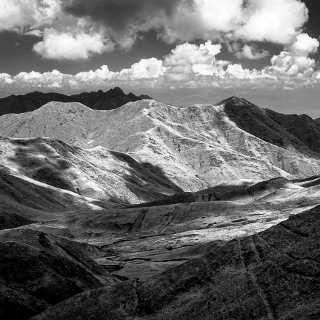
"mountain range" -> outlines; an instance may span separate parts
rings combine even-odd
[[[16,114],[33,111],[45,104],[52,101],[67,102],[79,102],[93,109],[100,110],[110,110],[121,106],[128,102],[142,100],[142,99],[151,98],[147,95],[137,96],[133,93],[125,94],[120,87],[117,87],[105,92],[101,90],[96,92],[86,92],[72,95],[68,95],[57,93],[50,93],[34,92],[23,95],[13,95],[6,97],[0,99],[0,115],[11,113],[15,113]]]
[[[254,320],[277,319],[320,319],[320,230],[319,226],[320,194],[320,122],[304,115],[287,115],[259,107],[242,98],[232,97],[217,104],[207,105],[171,106],[141,95],[124,102],[122,89],[115,89],[105,93],[82,94],[77,97],[91,96],[92,102],[51,100],[32,105],[27,103],[19,108],[3,109],[0,124],[0,318],[21,320],[134,319],[250,319]],[[117,104],[104,101],[97,104],[97,95],[110,96],[111,91]]]

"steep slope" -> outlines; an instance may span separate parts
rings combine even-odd
[[[0,98],[0,115],[15,113],[16,114],[33,111],[45,104],[52,101],[67,102],[79,102],[93,109],[100,110],[108,110],[117,108],[131,101],[136,101],[150,97],[143,95],[137,96],[132,93],[126,94],[119,88],[115,88],[108,91],[86,92],[69,96],[67,95],[56,93],[48,93],[34,92],[24,95],[14,95],[3,98]]]
[[[306,145],[311,150],[318,153],[320,152],[320,123],[306,115],[284,115],[271,110],[266,110],[267,115]]]
[[[306,115],[297,115],[283,114],[267,109],[262,109],[244,99],[233,97],[221,102],[225,107],[225,111],[231,120],[235,122],[240,128],[266,141],[282,147],[293,147],[303,152],[318,153],[320,150],[319,140],[320,136],[320,125],[313,119]]]
[[[144,201],[152,201],[156,199],[161,199],[164,195],[168,195],[183,191],[168,180],[160,169],[151,164],[138,162],[129,156],[99,147],[89,150],[84,150],[78,147],[73,147],[59,140],[37,138],[33,139],[14,139],[0,138],[0,162],[16,176],[15,190],[26,180],[32,180],[33,184],[44,184],[73,194],[75,198],[88,197],[104,201],[106,204],[137,203]],[[42,194],[44,198],[51,193],[47,187]],[[20,187],[21,192],[27,192],[29,188]],[[21,197],[21,204],[29,200]],[[34,199],[27,203],[38,204]],[[6,190],[3,184],[2,189]],[[10,179],[14,179],[11,174]]]
[[[320,206],[293,217],[286,221],[265,231],[255,235],[231,241],[221,246],[211,243],[202,256],[137,284],[128,282],[122,283],[109,288],[85,292],[48,309],[43,313],[33,318],[35,320],[50,319],[54,320],[101,319],[157,319],[175,320],[182,319],[217,319],[254,320],[277,319],[285,320],[296,319],[318,319],[320,315],[320,263],[319,256],[320,234]]]
[[[113,284],[117,282],[105,269],[98,265],[87,256],[81,245],[67,239],[28,229],[13,229],[9,230],[0,231],[0,313],[1,319],[26,319],[52,305],[83,291]]]
[[[86,148],[101,146],[120,152],[127,153],[140,163],[148,163],[159,169],[168,179],[182,190],[193,192],[223,183],[229,183],[240,179],[264,180],[280,176],[287,178],[301,178],[319,174],[319,155],[312,152],[308,146],[303,143],[276,122],[266,116],[263,110],[246,102],[238,103],[241,99],[231,99],[218,106],[206,105],[197,105],[184,108],[166,105],[152,100],[144,100],[127,104],[115,110],[107,111],[95,111],[84,106],[75,104],[51,103],[33,112],[20,115],[7,115],[0,117],[0,135],[15,137],[28,137],[47,136]],[[230,106],[232,101],[232,112],[236,115],[231,115]]]

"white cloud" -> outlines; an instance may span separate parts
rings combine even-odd
[[[225,63],[224,61],[217,62],[216,57],[220,52],[222,47],[221,44],[214,44],[210,41],[207,42],[198,46],[194,44],[186,43],[177,46],[169,55],[165,57],[164,61],[164,65],[166,69],[166,77],[170,78],[174,80],[182,80],[191,76],[203,75],[208,76],[212,75],[217,74],[222,71],[222,68]]]
[[[43,40],[34,45],[34,51],[43,57],[49,59],[67,59],[72,60],[87,59],[94,54],[100,54],[106,51],[113,51],[114,45],[111,41],[107,42],[100,33],[85,34],[85,33],[59,32],[53,29],[46,29],[43,36]]]
[[[188,43],[180,44],[161,60],[156,58],[142,59],[129,67],[118,71],[111,71],[108,66],[104,65],[97,69],[79,73],[74,75],[64,74],[57,70],[42,73],[36,72],[22,72],[15,76],[7,74],[0,74],[0,88],[9,90],[20,89],[30,90],[39,88],[43,89],[72,90],[95,90],[117,85],[119,86],[144,88],[145,87],[169,88],[188,87],[196,88],[207,87],[219,87],[223,88],[236,87],[261,87],[270,86],[288,88],[320,83],[320,70],[316,70],[316,61],[308,55],[315,50],[316,44],[300,46],[298,52],[295,46],[289,46],[290,50],[283,51],[271,58],[270,65],[259,70],[245,68],[240,64],[233,64],[227,61],[218,59],[221,51],[221,44],[216,44],[208,41],[202,44],[198,45]],[[314,43],[309,39],[306,43]],[[297,38],[298,43],[302,40]]]
[[[149,59],[142,59],[138,62],[133,64],[130,69],[124,69],[119,73],[119,77],[126,80],[152,79],[156,79],[163,75],[164,73],[163,61],[155,58],[151,58]]]
[[[263,41],[267,41],[284,44],[291,42],[293,38],[301,28],[308,21],[308,11],[305,4],[296,0],[249,0],[246,10],[245,8],[243,13],[246,17],[243,26],[235,31],[236,36],[248,40]]]
[[[310,37],[307,33],[298,34],[295,40],[291,45],[290,47],[290,51],[297,55],[306,56],[313,53],[317,52],[317,51],[319,47],[319,42],[317,39]]]
[[[236,57],[239,59],[243,59],[241,58],[252,60],[257,60],[262,59],[268,56],[269,56],[269,52],[265,50],[260,50],[258,49],[254,46],[252,46],[245,44],[240,50],[236,52]]]
[[[0,31],[5,30],[24,31],[25,28],[28,29],[44,24],[51,24],[52,22],[60,11],[60,0],[0,0]]]
[[[178,40],[190,41],[196,39],[210,39],[214,40],[222,37],[235,40],[240,39],[248,41],[267,41],[275,43],[286,44],[290,43],[295,36],[300,33],[302,26],[308,21],[308,11],[306,5],[302,2],[298,0],[225,0],[192,0],[192,5],[188,2],[182,1],[175,14],[161,22],[165,32],[161,34],[168,41],[172,42]]]
[[[301,33],[301,29],[308,19],[308,13],[306,5],[299,0],[183,0],[167,1],[161,5],[156,1],[138,1],[130,5],[134,10],[134,17],[139,16],[132,22],[132,13],[121,10],[121,23],[125,26],[125,30],[116,30],[117,19],[112,16],[107,19],[94,19],[94,16],[99,17],[105,15],[96,8],[112,7],[114,11],[122,8],[123,4],[116,5],[111,3],[105,3],[105,0],[95,0],[92,4],[74,1],[82,6],[82,15],[72,16],[72,10],[64,11],[66,4],[63,0],[0,0],[0,30],[16,30],[39,36],[44,32],[44,39],[39,45],[39,50],[49,57],[52,44],[56,40],[59,50],[63,50],[60,44],[66,37],[71,27],[73,33],[69,38],[73,43],[86,34],[104,35],[106,39],[95,40],[91,54],[98,54],[102,52],[101,42],[108,41],[111,36],[121,47],[128,49],[134,44],[140,32],[145,32],[152,29],[158,31],[159,36],[170,42],[181,41],[192,41],[196,39],[214,40],[219,39],[241,39],[247,41],[267,41],[284,44],[290,44],[297,35]],[[52,36],[48,35],[46,30],[55,30]],[[82,51],[79,57],[89,56]],[[87,28],[79,28],[79,24],[85,24]],[[100,30],[95,32],[88,32],[88,30]],[[138,14],[136,10],[142,10]],[[89,52],[88,48],[83,50]],[[67,56],[64,52],[62,56]]]

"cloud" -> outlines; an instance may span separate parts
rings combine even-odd
[[[302,33],[302,28],[308,19],[308,11],[306,5],[299,0],[158,0],[53,0],[0,0],[0,30],[11,30],[39,37],[40,41],[33,49],[43,57],[53,59],[87,59],[93,55],[112,50],[118,46],[127,50],[131,48],[137,39],[142,37],[148,31],[155,30],[159,38],[169,43],[191,42],[199,39],[223,42],[240,40],[246,44],[240,54],[249,59],[258,59],[267,53],[255,50],[246,43],[251,41],[279,43],[288,46],[292,44],[298,35]],[[298,43],[307,42],[307,39],[300,38]],[[70,44],[71,50],[66,49],[66,43]],[[306,50],[300,47],[295,50]],[[202,65],[199,69],[204,70]]]
[[[288,46],[286,50],[279,53],[279,55],[274,55],[271,59],[271,66],[265,68],[268,72],[276,75],[278,79],[285,79],[285,81],[292,80],[293,76],[298,82],[302,82],[306,84],[313,81],[315,77],[316,69],[316,63],[315,59],[311,58],[310,55],[318,51],[319,45],[319,41],[311,37],[307,34],[303,33],[296,36],[294,42]]]
[[[298,34],[308,19],[308,11],[306,5],[299,0],[174,0],[165,0],[161,1],[155,0],[121,0],[115,1],[95,0],[91,1],[81,0],[69,0],[64,3],[64,11],[77,17],[90,19],[105,26],[116,40],[120,42],[122,37],[131,37],[135,39],[138,33],[156,29],[160,37],[168,42],[185,41],[191,41],[197,39],[208,39],[215,40],[222,37],[234,39],[241,39],[251,41],[267,41],[276,43],[287,44]]]
[[[238,50],[235,54],[238,59],[242,59],[257,60],[265,58],[269,56],[269,52],[266,50],[260,50],[255,46],[254,46],[246,44],[240,49],[235,49]]]
[[[51,24],[60,10],[59,0],[0,0],[0,31],[4,30],[22,32],[26,28],[27,30],[36,26],[44,24]]]
[[[89,1],[85,0],[66,0],[63,5],[66,12],[78,17],[88,17],[95,21],[99,21],[116,30],[122,30],[133,27],[131,25],[143,25],[152,20],[162,15],[166,15],[170,16],[180,2],[183,2],[180,0],[134,0],[136,1],[128,0],[120,0],[114,1],[106,0],[93,0]]]
[[[293,44],[277,55],[272,56],[269,65],[260,69],[253,69],[245,68],[240,64],[234,64],[219,58],[222,48],[221,44],[208,41],[198,45],[189,43],[179,44],[166,56],[162,59],[151,58],[147,59],[142,59],[129,67],[118,71],[112,71],[106,64],[96,70],[92,70],[75,74],[64,74],[57,70],[42,73],[36,72],[22,72],[14,76],[7,74],[0,74],[0,89],[8,90],[22,89],[26,91],[34,89],[52,90],[74,91],[102,89],[113,86],[120,86],[136,88],[148,88],[152,87],[163,88],[203,88],[207,87],[232,88],[263,88],[267,87],[284,88],[291,88],[320,83],[320,70],[317,70],[315,59],[309,56],[317,49],[317,44],[306,37],[297,37]]]
[[[241,28],[235,30],[235,36],[248,40],[259,41],[266,41],[283,44],[290,43],[292,39],[307,21],[308,19],[308,11],[306,6],[303,2],[295,0],[249,0],[246,7],[243,12],[245,16],[245,22]]]
[[[49,59],[67,59],[72,60],[87,59],[94,54],[100,54],[106,51],[113,51],[114,45],[111,41],[107,42],[100,33],[95,33],[89,34],[85,33],[59,32],[53,29],[45,29],[43,37],[43,40],[34,45],[34,51],[43,57]]]
[[[198,45],[187,43],[179,45],[164,59],[164,66],[166,70],[165,76],[170,79],[178,81],[186,79],[190,77],[200,75],[211,76],[222,71],[223,66],[226,62],[217,62],[216,57],[221,51],[221,44],[213,44],[210,40],[205,43]]]
[[[163,65],[163,61],[160,60],[155,58],[152,58],[148,59],[142,59],[138,62],[133,64],[130,69],[123,69],[119,74],[119,78],[128,80],[151,79],[157,79],[163,75],[165,71],[165,69]]]
[[[291,45],[289,49],[290,49],[290,51],[297,55],[306,56],[313,53],[317,52],[317,51],[319,47],[319,42],[317,39],[310,37],[307,33],[303,33],[298,35],[297,36],[295,40]]]

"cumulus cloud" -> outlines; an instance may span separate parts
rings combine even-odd
[[[304,3],[299,0],[154,0],[62,0],[0,0],[0,30],[13,30],[42,38],[33,50],[45,58],[56,59],[86,59],[93,55],[114,49],[116,45],[129,50],[140,36],[151,30],[155,30],[160,38],[169,43],[180,43],[184,41],[204,40],[235,41],[267,41],[289,46],[301,32],[303,26],[308,19],[308,10]],[[258,59],[267,53],[260,52],[249,46],[243,46],[242,56],[251,59]],[[295,50],[309,50],[301,47],[302,42],[306,43],[308,39],[300,38]],[[70,43],[70,49],[66,50],[66,43]],[[199,66],[199,70],[203,70],[203,66]]]
[[[162,59],[151,58],[147,59],[142,59],[129,67],[118,71],[112,71],[106,64],[96,70],[92,70],[75,74],[65,74],[57,70],[42,73],[36,72],[22,72],[14,76],[4,73],[0,75],[0,88],[10,90],[16,88],[28,90],[34,89],[77,90],[100,89],[116,85],[128,87],[152,87],[165,88],[190,87],[194,88],[209,87],[219,87],[223,88],[234,87],[259,87],[272,86],[289,88],[303,85],[320,83],[320,71],[316,69],[316,61],[310,56],[318,45],[311,45],[312,41],[297,37],[296,42],[301,44],[288,46],[287,50],[281,52],[271,58],[270,65],[259,70],[255,69],[244,68],[241,64],[234,64],[219,58],[222,48],[221,44],[210,41],[197,45],[188,43],[179,44],[166,56]]]
[[[292,52],[297,55],[303,56],[307,56],[310,54],[317,52],[317,51],[319,47],[319,42],[317,39],[310,37],[307,33],[303,33],[298,35],[297,36],[295,40],[291,45],[289,49]]]
[[[113,42],[104,40],[103,35],[98,33],[88,34],[82,32],[74,34],[71,32],[59,32],[53,29],[45,29],[42,41],[38,42],[33,48],[35,52],[45,58],[52,59],[66,59],[73,60],[86,59],[95,54],[99,54],[106,51],[112,51],[114,47]]]
[[[243,13],[246,16],[244,25],[235,31],[235,35],[248,40],[263,41],[268,41],[282,44],[291,42],[292,39],[306,22],[308,19],[308,12],[307,8],[303,2],[295,0],[249,0]]]
[[[214,44],[210,41],[207,42],[198,46],[194,44],[186,43],[177,46],[164,60],[164,65],[166,69],[166,77],[175,80],[183,80],[195,75],[200,75],[211,76],[222,71],[225,61],[216,61],[216,56],[221,52],[222,44]]]
[[[306,84],[313,81],[315,77],[314,76],[317,71],[316,69],[316,63],[315,59],[311,58],[310,55],[318,51],[319,45],[319,41],[316,39],[309,36],[308,34],[303,33],[298,35],[297,35],[293,43],[288,46],[285,51],[281,51],[279,55],[274,55],[271,59],[271,66],[265,68],[268,72],[276,75],[278,79],[284,79],[286,80],[294,78],[298,81],[303,82]]]
[[[53,21],[60,10],[59,0],[0,0],[0,31],[6,30],[13,31],[24,31],[25,28],[28,29],[44,24],[49,24]]]
[[[256,46],[245,44],[242,48],[237,46],[238,47],[231,49],[235,51],[235,54],[238,59],[242,59],[257,60],[265,58],[269,56],[269,52],[267,50],[259,49]]]
[[[138,0],[134,1],[128,0],[109,1],[101,0],[88,1],[84,0],[70,0],[65,2],[64,7],[65,11],[75,16],[90,19],[104,25],[112,33],[115,38],[120,34],[120,39],[124,35],[135,37],[138,32],[143,32],[153,29],[158,30],[160,36],[168,42],[181,41],[189,41],[200,38],[214,40],[221,37],[259,41],[267,41],[284,44],[291,42],[292,38],[297,34],[308,19],[308,11],[306,5],[299,0],[168,0]]]

